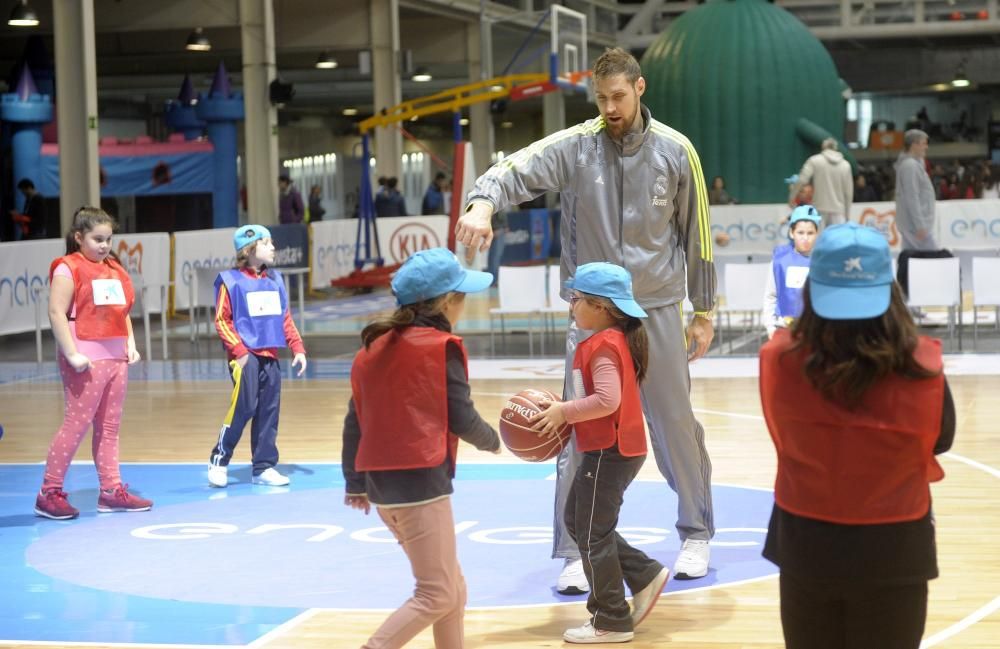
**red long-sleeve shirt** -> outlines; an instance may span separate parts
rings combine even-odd
[[[224,283],[220,285],[217,299],[215,325],[230,360],[242,357],[251,351],[243,343],[236,330],[233,322],[232,309],[228,291]],[[305,353],[305,349],[300,335],[291,317],[290,309],[286,307],[283,320],[283,329],[286,340],[293,354]],[[278,348],[263,348],[252,350],[254,354],[267,358],[278,359]],[[239,270],[250,278],[257,279],[264,274],[251,267],[245,267]]]

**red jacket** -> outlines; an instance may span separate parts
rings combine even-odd
[[[450,432],[448,416],[446,349],[449,342],[457,343],[465,358],[465,350],[460,337],[429,327],[410,326],[400,331],[391,331],[379,337],[368,348],[359,351],[352,364],[351,383],[354,403],[361,434],[355,465],[357,471],[397,470],[436,467],[448,459],[453,467],[457,453],[458,437]]]
[[[580,452],[608,449],[617,443],[620,455],[632,457],[647,454],[645,427],[638,385],[631,355],[624,333],[616,328],[608,328],[590,337],[578,346],[574,359],[573,370],[580,370],[583,376],[584,387],[588,395],[595,392],[590,360],[599,349],[608,348],[614,353],[621,369],[621,403],[616,411],[604,417],[574,423],[577,447]]]
[[[92,340],[128,337],[127,318],[134,301],[134,291],[128,274],[114,258],[109,256],[103,262],[94,262],[88,259],[79,251],[53,260],[50,266],[50,284],[55,270],[62,262],[68,266],[73,276],[76,334],[80,340]]]
[[[779,329],[774,338],[762,348],[760,356],[760,390],[764,416],[777,452],[778,466],[774,501],[785,511],[805,517],[841,524],[877,524],[916,520],[926,515],[930,506],[929,482],[942,479],[943,473],[932,452],[939,434],[944,396],[944,376],[912,380],[893,375],[870,387],[858,409],[851,411],[822,397],[802,372],[808,350],[789,351],[794,343],[788,331]],[[931,371],[942,369],[940,341],[921,336],[914,358]]]

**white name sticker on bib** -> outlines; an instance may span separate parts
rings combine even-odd
[[[790,266],[786,269],[785,282],[786,287],[796,289],[802,289],[809,274],[809,267],[797,266]]]
[[[126,300],[122,284],[119,279],[92,279],[93,300],[95,305],[126,305]]]
[[[280,297],[278,291],[255,291],[246,294],[246,300],[249,313],[251,317],[278,315],[282,313],[280,302]]]

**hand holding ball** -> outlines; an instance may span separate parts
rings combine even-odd
[[[515,455],[521,459],[532,462],[542,462],[558,455],[568,443],[572,427],[564,423],[551,435],[545,436],[533,427],[532,419],[545,409],[540,404],[547,402],[560,402],[559,398],[546,390],[526,389],[509,398],[501,412],[499,427],[499,433],[506,447]]]

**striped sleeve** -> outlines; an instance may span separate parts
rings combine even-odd
[[[250,352],[244,345],[236,332],[233,322],[231,305],[227,289],[224,283],[220,283],[217,297],[215,326],[229,357],[234,358],[240,358]]]
[[[713,245],[707,188],[699,157],[693,145],[684,135],[659,122],[654,122],[652,129],[655,133],[672,141],[682,148],[686,165],[682,165],[682,176],[676,199],[677,213],[677,224],[685,249],[689,298],[696,314],[710,311],[714,308],[716,297],[716,273],[714,265]]]

